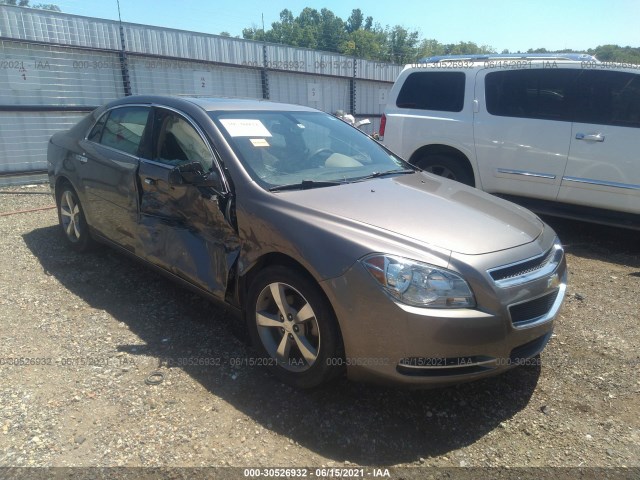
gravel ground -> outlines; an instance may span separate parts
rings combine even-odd
[[[0,329],[0,359],[25,358],[45,365],[0,365],[0,466],[152,466],[156,467],[249,466],[317,467],[322,466],[570,466],[593,467],[640,466],[640,394],[639,357],[640,233],[548,218],[565,243],[570,271],[568,295],[551,342],[541,356],[541,365],[517,368],[499,377],[444,389],[410,392],[363,385],[341,380],[316,391],[297,391],[280,384],[259,367],[236,366],[237,361],[250,357],[250,350],[232,334],[232,318],[224,311],[110,249],[82,255],[65,249],[53,209],[0,217]],[[49,187],[41,186],[4,188],[21,194],[0,194],[0,213],[52,206],[51,196],[26,193],[47,192]],[[144,380],[157,368],[165,375],[159,385],[148,385]],[[198,359],[211,365],[184,365],[183,359]]]

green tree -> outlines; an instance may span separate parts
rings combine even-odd
[[[386,41],[385,32],[369,30],[359,29],[354,31],[349,35],[348,40],[344,42],[340,47],[340,53],[351,56],[378,60],[383,58],[384,54],[384,46]]]
[[[264,41],[264,33],[262,29],[254,25],[252,27],[244,28],[242,31],[242,37],[245,39],[259,41]]]
[[[601,61],[629,62],[628,63],[640,64],[640,48],[636,47],[613,45],[600,45],[593,49],[590,49],[586,52],[594,56]]]
[[[318,33],[318,47],[319,49],[331,52],[339,52],[339,47],[347,38],[346,25],[344,21],[338,17],[329,9],[323,8],[320,12],[320,23]]]
[[[298,16],[296,20],[302,28],[312,28],[317,29],[321,22],[321,16],[318,10],[309,7],[305,7]]]
[[[346,31],[350,34],[361,29],[363,25],[364,20],[364,16],[361,10],[359,9],[353,9],[351,14],[346,23]]]
[[[442,55],[491,54],[497,52],[491,45],[480,45],[470,41],[461,41],[457,43],[443,44],[434,39],[421,39],[418,31],[411,31],[400,25],[383,27],[370,16],[365,16],[361,9],[353,9],[346,22],[326,8],[319,10],[307,6],[296,17],[290,9],[284,9],[280,14],[279,21],[273,22],[268,30],[264,31],[255,25],[242,30],[242,38],[260,41],[264,41],[340,53],[351,56],[381,61],[388,61],[401,64],[413,62],[421,58]],[[627,62],[640,64],[640,48],[615,45],[601,45],[586,52],[603,61]],[[531,48],[526,53],[570,53],[576,51],[569,49],[550,51],[545,48]],[[19,1],[29,3],[24,0],[0,0],[0,3],[15,4]],[[510,49],[503,49],[502,54],[510,54]]]
[[[364,30],[368,31],[372,29],[373,23],[373,18],[372,16],[368,16],[365,21],[364,28]]]
[[[422,58],[443,55],[445,54],[444,45],[440,43],[434,39],[423,39],[418,47],[417,56],[418,58]]]
[[[442,44],[434,39],[424,39],[420,44],[418,48],[418,58],[422,58],[434,56],[447,55],[476,55],[496,53],[494,48],[488,45],[480,45],[480,46],[473,42],[460,42],[456,44]],[[509,53],[509,50],[505,50],[501,53]]]
[[[301,41],[300,46],[313,49],[318,48],[319,27],[321,23],[321,14],[315,9],[307,7],[297,16],[296,21],[302,30]]]
[[[271,42],[303,47],[358,56],[378,60],[389,58],[387,33],[379,25],[373,26],[373,17],[365,17],[361,9],[354,9],[346,22],[326,8],[319,11],[309,7],[305,7],[296,18],[291,11],[287,9],[281,11],[279,21],[271,23],[271,28],[264,32],[257,25],[243,29],[242,34],[243,38],[260,41],[265,40]],[[401,33],[394,38],[393,48],[403,56],[406,52],[405,38]]]
[[[302,31],[300,27],[296,22],[291,10],[285,9],[280,14],[280,21],[272,23],[272,28],[268,31],[264,33],[267,41],[295,46],[301,46],[300,41],[302,37]]]
[[[411,32],[401,26],[398,25],[386,30],[387,36],[387,60],[396,63],[402,64],[412,62],[416,60],[417,52],[417,46],[419,39],[419,33],[416,31]]]

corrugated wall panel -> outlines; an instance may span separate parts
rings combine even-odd
[[[34,9],[6,6],[0,6],[0,36],[18,39],[49,43],[56,43],[95,48],[116,50],[121,48],[119,36],[118,25],[115,21],[92,18]]]
[[[392,86],[392,84],[362,80],[356,80],[356,112],[359,114],[364,114],[368,115],[375,114],[382,114],[386,105],[388,96]]]
[[[168,56],[187,59],[202,60],[224,63],[253,66],[262,65],[262,44],[255,42],[232,38],[178,30],[131,24],[125,24],[126,47],[130,51],[145,54]]]
[[[195,62],[160,59],[156,58],[130,55],[129,60],[131,85],[133,94],[149,94],[198,95],[252,98],[262,98],[261,76],[258,70],[213,65]]]
[[[269,77],[270,100],[309,106],[330,113],[340,109],[345,111],[349,110],[349,80],[329,77],[317,77],[306,75],[290,73],[270,72]]]
[[[0,112],[0,158],[4,161],[0,162],[0,172],[5,173],[32,170],[46,170],[47,166],[46,154],[48,141],[53,134],[59,131],[70,128],[87,114],[71,112],[67,113],[47,112],[36,113],[32,112]]]
[[[0,59],[5,62],[0,70],[0,83],[5,87],[0,90],[0,105],[66,105],[82,105],[97,106],[124,95],[119,59],[117,55],[99,52],[6,41],[0,41]]]
[[[252,66],[262,66],[263,56],[262,43],[254,41],[160,27],[135,24],[123,22],[128,50],[138,53]],[[0,36],[11,38],[94,48],[120,50],[119,25],[116,21],[79,16],[56,12],[9,6],[0,6]],[[401,70],[402,66],[357,59],[335,53],[267,43],[268,67],[278,69],[337,76],[352,77],[354,62],[357,62],[356,75],[360,78],[393,82]]]
[[[403,66],[388,63],[359,59],[357,61],[356,78],[390,82],[394,82],[402,70]]]
[[[118,52],[121,48],[118,22],[40,10],[2,5],[0,9],[0,36],[15,39],[0,41],[0,86],[0,105],[18,110],[22,106],[88,106],[99,105],[124,95],[124,90]],[[151,26],[123,23],[127,45],[132,93],[175,94],[262,98],[262,77],[259,69],[242,67],[263,67],[263,44],[259,42]],[[270,98],[275,101],[307,105],[332,113],[339,109],[348,111],[350,104],[350,83],[356,71],[356,114],[370,115],[374,125],[362,128],[370,134],[379,129],[379,115],[384,109],[384,95],[401,70],[401,66],[358,60],[338,54],[272,44],[266,44]],[[46,163],[46,144],[50,135],[73,125],[82,115],[73,113],[4,113],[0,114],[0,172],[43,169]],[[4,184],[13,180],[2,179]],[[220,66],[224,63],[237,66]]]
[[[278,69],[311,73],[349,77],[353,77],[353,72],[354,58],[332,53],[300,48],[291,47],[282,45],[267,44],[268,67]]]

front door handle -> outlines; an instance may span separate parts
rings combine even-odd
[[[145,178],[144,180],[145,184],[150,185],[154,185],[156,183],[154,179],[150,178]]]
[[[604,142],[605,138],[605,136],[599,133],[597,134],[589,134],[577,133],[575,137],[577,140],[581,140],[597,142]]]

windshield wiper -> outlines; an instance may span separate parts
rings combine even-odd
[[[410,174],[415,173],[415,170],[407,169],[398,169],[394,170],[391,170],[379,172],[373,172],[372,174],[354,179],[358,181],[365,180],[382,177],[390,175]]]
[[[299,183],[288,184],[276,186],[269,188],[269,191],[274,192],[288,190],[301,190],[324,187],[340,185],[347,183],[343,181],[324,181],[304,180]]]

